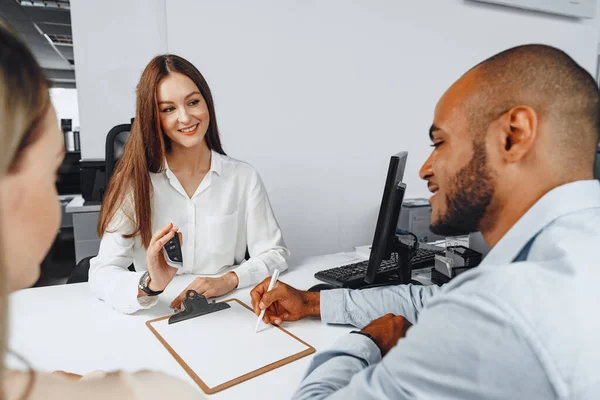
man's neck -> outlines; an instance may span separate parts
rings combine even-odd
[[[571,177],[568,179],[557,180],[550,182],[546,179],[539,177],[537,179],[531,178],[523,179],[518,185],[512,185],[510,189],[503,194],[497,194],[494,201],[490,205],[486,217],[481,221],[480,230],[486,242],[490,247],[494,247],[529,209],[540,200],[543,196],[556,187],[585,178],[583,177]],[[535,184],[536,181],[546,184]]]
[[[490,247],[494,247],[524,214],[544,195],[542,194],[535,196],[514,196],[519,198],[497,207],[491,207],[491,211],[485,219],[481,223],[481,232],[486,242]]]

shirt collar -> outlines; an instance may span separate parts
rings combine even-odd
[[[222,168],[222,163],[221,154],[218,153],[213,150],[211,150],[211,166],[210,171],[214,171],[217,175],[221,176]]]
[[[548,192],[529,209],[513,226],[490,251],[484,259],[481,264],[509,264],[530,239],[557,219],[568,214],[590,208],[600,208],[600,183],[596,179],[569,183],[555,188]]]

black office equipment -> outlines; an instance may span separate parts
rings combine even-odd
[[[600,180],[600,146],[599,144],[596,154],[594,170],[594,178]]]
[[[431,279],[433,283],[440,285],[445,284],[457,276],[479,265],[482,260],[482,254],[479,252],[461,245],[447,246],[444,255],[436,258],[434,267],[431,272]]]
[[[186,297],[183,302],[183,310],[169,317],[168,323],[171,324],[179,322],[199,316],[208,314],[232,307],[228,304],[223,302],[217,303],[213,300],[213,302],[209,303],[205,296],[199,294],[193,290],[187,290]]]
[[[417,198],[413,199],[405,199],[402,204],[398,226],[400,228],[415,234],[420,242],[432,242],[438,240],[444,239],[444,236],[438,235],[434,233],[430,230],[430,225],[432,209],[428,199],[424,198]]]
[[[61,128],[63,132],[70,131],[72,130],[72,119],[61,119]]]
[[[122,154],[130,133],[134,119],[132,118],[130,124],[121,124],[112,128],[107,135],[105,151],[105,169],[106,173],[105,178],[107,188],[117,163],[119,160]]]
[[[329,284],[317,284],[307,290],[313,292],[343,287],[346,288],[359,288],[365,285],[364,281],[368,265],[368,260],[321,271],[317,273],[316,278]],[[444,255],[444,249],[440,248],[434,249],[435,245],[430,248],[424,248],[422,243],[412,258],[410,259],[411,271],[424,268],[429,268],[434,265],[435,255]],[[397,268],[389,259],[383,261],[382,265],[378,271],[377,275],[394,274]]]
[[[326,270],[317,272],[315,278],[338,287],[357,288],[372,284],[381,285],[386,284],[409,283],[412,271],[409,260],[414,255],[413,248],[414,244],[407,244],[396,237],[396,229],[400,210],[406,187],[402,182],[408,152],[401,152],[391,157],[378,218],[371,250],[369,260]]]
[[[86,205],[100,204],[105,188],[105,160],[81,160],[80,165],[80,179],[81,193]]]
[[[354,289],[366,286],[365,278],[367,274],[368,266],[368,260],[355,263],[317,272],[315,278],[329,284],[334,288],[349,288]],[[393,257],[383,261],[377,272],[377,278],[381,280],[385,279],[389,280],[389,276],[395,273],[398,269],[397,258]],[[320,284],[310,288],[309,291],[317,291],[331,289]],[[391,283],[396,283],[393,278]]]
[[[84,200],[84,205],[97,205],[101,204],[103,197],[116,165],[123,152],[124,146],[129,136],[133,121],[133,117],[130,124],[121,124],[114,127],[108,132],[105,145],[105,160],[81,160],[80,165],[81,192]],[[68,278],[67,283],[75,283],[86,282],[88,279],[89,265],[91,257],[86,257],[81,259]],[[136,271],[132,263],[128,269],[131,271]]]
[[[364,280],[368,284],[374,283],[376,276],[382,268],[390,267],[394,266],[398,269],[397,273],[402,273],[403,267],[407,267],[410,247],[397,240],[395,233],[400,211],[406,188],[405,184],[398,182],[402,179],[393,169],[393,159],[390,166],[381,206],[369,259],[368,266]],[[394,252],[394,246],[403,246],[405,251]],[[390,184],[396,185],[390,190],[389,186]],[[402,176],[404,171],[404,166],[402,166]],[[414,245],[418,245],[417,241]],[[408,278],[410,282],[410,275]]]
[[[444,249],[442,248],[434,249],[424,248],[421,245],[414,256],[411,259],[411,264],[412,270],[415,270],[423,268],[430,267],[434,264],[435,255],[444,255]]]
[[[314,285],[308,289],[306,290],[309,292],[319,292],[325,290],[329,290],[338,288],[338,286],[335,286],[330,284],[320,283],[322,284],[318,284]]]
[[[76,194],[81,193],[80,170],[80,160],[81,156],[79,152],[66,152],[62,163],[58,171],[57,190],[59,195]]]
[[[105,146],[105,160],[81,160],[81,191],[86,205],[101,204],[103,197],[116,165],[122,154],[123,150],[131,129],[132,124],[121,124],[112,128],[107,134]]]

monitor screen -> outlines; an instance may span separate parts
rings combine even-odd
[[[388,259],[393,249],[396,228],[403,198],[406,186],[402,182],[408,153],[404,151],[392,156],[390,162],[377,222],[368,265],[365,281],[370,284],[374,282],[377,272],[383,261]]]

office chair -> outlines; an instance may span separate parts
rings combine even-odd
[[[107,133],[105,148],[105,188],[107,188],[113,173],[116,165],[122,154],[126,143],[128,139],[134,119],[132,118],[130,124],[121,124],[114,127]],[[79,283],[88,281],[88,275],[91,257],[86,257],[79,261],[79,262],[72,271],[66,283]],[[130,271],[135,271],[133,264],[129,268]]]
[[[126,143],[129,137],[132,125],[134,119],[132,118],[130,124],[121,124],[114,127],[108,132],[106,140],[105,154],[106,188],[107,188],[116,165],[122,154]]]

